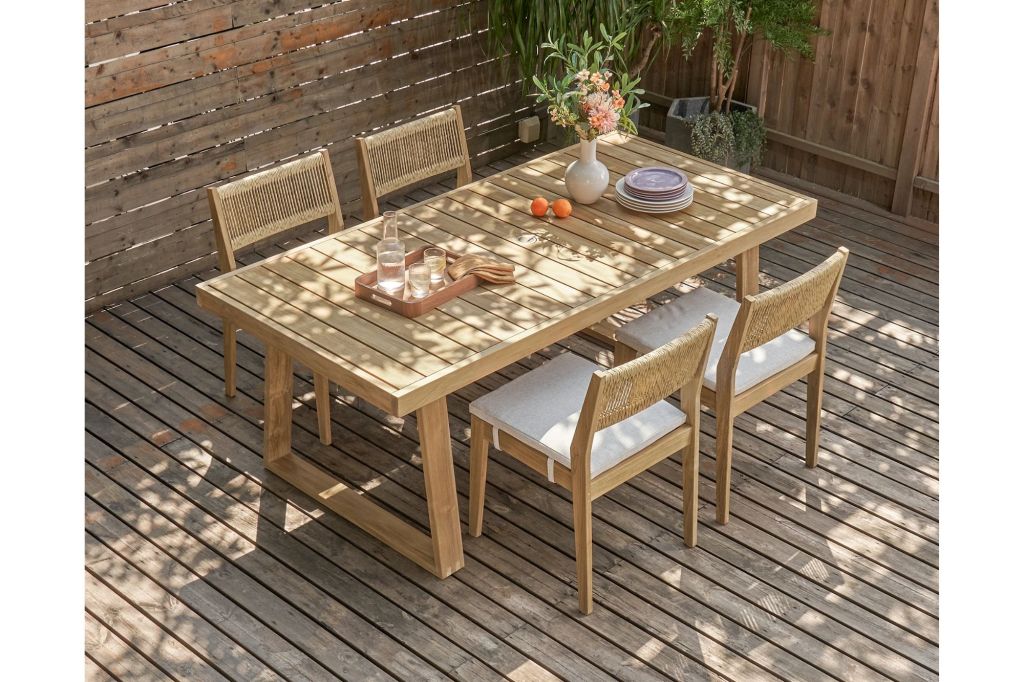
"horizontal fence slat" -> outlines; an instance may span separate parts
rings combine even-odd
[[[519,149],[515,121],[527,111],[520,85],[503,61],[486,54],[486,4],[481,0],[388,0],[384,2],[322,2],[234,0],[190,0],[182,2],[87,3],[85,84],[86,88],[85,288],[88,310],[185,276],[211,264],[214,247],[204,189],[320,148],[329,149],[342,203],[349,215],[360,203],[354,136],[393,125],[458,102],[462,106],[471,151],[482,160]]]
[[[91,106],[260,60],[272,55],[290,52],[404,19],[450,4],[444,0],[393,0],[385,3],[364,5],[339,3],[285,16],[126,57],[86,68],[86,107]]]

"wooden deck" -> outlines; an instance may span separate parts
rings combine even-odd
[[[565,494],[505,456],[492,457],[483,537],[465,538],[466,567],[441,582],[262,469],[262,346],[240,333],[238,396],[223,396],[220,321],[196,307],[194,285],[214,270],[96,313],[86,321],[85,612],[87,677],[98,679],[438,679],[705,680],[936,679],[938,662],[938,236],[822,196],[817,219],[761,247],[762,284],[771,286],[806,270],[844,243],[852,252],[831,324],[820,467],[803,467],[804,386],[794,386],[737,419],[731,520],[727,527],[714,523],[714,418],[703,417],[700,538],[697,549],[683,547],[679,458],[667,461],[594,503],[595,612],[583,618],[577,612],[570,503]],[[425,511],[414,418],[395,419],[341,392],[333,404],[334,445],[319,444],[311,376],[300,369],[295,378],[295,448],[422,528]],[[468,402],[559,353],[573,352],[608,364],[610,350],[578,335],[486,378],[449,400],[458,489],[464,518],[468,489]],[[703,274],[710,287],[728,292],[734,280],[730,263]],[[524,161],[515,157],[480,169],[485,175]],[[395,200],[399,205],[425,198],[438,185]],[[273,246],[249,257],[250,262],[280,250]]]

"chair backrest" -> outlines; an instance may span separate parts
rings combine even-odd
[[[827,323],[848,257],[848,249],[840,246],[836,253],[814,268],[792,280],[760,294],[744,298],[720,358],[717,372],[718,384],[716,391],[731,392],[723,389],[733,384],[740,354],[758,347],[788,332],[804,322],[809,322],[809,335],[817,341],[819,351],[823,352],[827,333]]]
[[[367,220],[376,217],[379,212],[377,198],[420,181],[451,170],[458,170],[458,186],[466,184],[472,180],[472,171],[460,107],[456,105],[451,108],[372,135],[356,138],[357,155],[360,163],[363,198],[363,218]]]
[[[764,344],[802,324],[823,311],[831,309],[848,256],[848,250],[841,246],[836,252],[822,263],[800,276],[775,288],[744,300],[742,307],[747,308],[747,317],[739,353],[745,352]]]
[[[325,149],[307,156],[217,187],[208,187],[208,198],[216,236],[221,270],[226,272],[235,268],[234,255],[239,249],[294,227],[324,217],[328,218],[329,233],[339,232],[343,225],[341,208],[328,153]]]
[[[699,393],[718,318],[710,313],[702,322],[676,339],[650,352],[617,367],[595,372],[591,380],[571,446],[574,468],[578,460],[589,472],[589,451],[596,432],[627,419],[650,407],[675,392],[680,390],[684,410],[699,409]]]

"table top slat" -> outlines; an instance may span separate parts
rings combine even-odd
[[[613,217],[622,221],[630,222],[682,243],[694,249],[699,249],[714,245],[717,239],[731,234],[732,230],[717,228],[686,212],[692,209],[693,205],[684,211],[672,215],[671,220],[666,220],[651,214],[645,214],[629,210],[617,203],[614,198],[614,189],[610,187],[608,191],[592,205],[581,207],[581,213],[593,213]],[[514,169],[506,173],[506,176],[531,183],[550,191],[556,191],[564,183],[556,175],[564,175],[564,167],[550,161],[543,166],[534,166]],[[741,223],[745,227],[749,223]]]
[[[472,186],[470,196],[458,196],[461,202],[475,209],[486,212],[512,224],[519,220],[518,228],[563,244],[573,239],[583,246],[582,253],[603,263],[637,276],[644,274],[650,265],[659,266],[668,264],[672,259],[669,255],[638,241],[634,238],[623,238],[620,234],[589,223],[574,215],[563,218],[537,218],[528,213],[532,199],[503,188],[499,180]]]
[[[508,285],[479,287],[466,293],[464,297],[525,328],[531,327],[553,316],[571,309],[572,304],[564,301],[581,301],[591,297],[571,287],[560,287],[558,281],[518,263],[516,267],[517,285],[513,286]],[[503,261],[509,260],[481,246],[424,221],[419,220],[412,216],[405,216],[399,227],[399,232],[408,250],[435,244],[453,252],[489,255]],[[374,248],[365,244],[364,239],[353,236],[351,243],[370,255]],[[550,290],[564,300],[558,300],[547,295],[546,290]]]
[[[460,360],[471,349],[413,319],[387,314],[386,310],[357,298],[351,288],[343,285],[328,274],[333,269],[351,272],[354,279],[359,273],[342,265],[310,268],[290,259],[267,264],[266,270],[304,288],[313,298],[302,296],[303,308],[307,305],[337,305],[354,316],[360,323],[369,322],[384,334],[388,344],[398,345],[401,353],[408,353],[420,349],[441,360],[441,366]],[[420,372],[427,369],[427,362],[415,363]],[[366,325],[371,333],[376,330],[371,326]],[[379,350],[384,350],[384,346],[376,346]]]
[[[636,166],[675,165],[686,172],[695,189],[694,204],[681,212],[659,215],[632,212],[615,202],[613,185],[592,205],[575,204],[570,218],[534,217],[528,210],[533,196],[564,196],[563,172],[576,156],[576,147],[560,150],[404,209],[399,215],[399,230],[408,250],[434,244],[455,253],[480,253],[516,265],[516,285],[483,285],[412,320],[354,297],[354,277],[375,268],[375,248],[381,234],[379,218],[236,270],[197,286],[198,302],[271,343],[280,343],[293,357],[400,417],[547,345],[599,321],[618,310],[756,246],[810,219],[816,212],[816,201],[756,178],[732,171],[644,140],[616,134],[603,137],[597,151],[614,181]],[[539,238],[531,245],[518,239],[527,232]]]
[[[541,240],[529,246],[517,244],[515,235],[522,232],[494,218],[481,214],[458,202],[452,201],[436,207],[432,204],[413,209],[412,215],[492,254],[516,266],[517,281],[571,306],[605,292],[614,285],[596,275],[607,276],[609,268],[597,268],[585,261],[564,261],[556,258],[557,245]],[[518,272],[521,267],[527,271],[522,277]]]
[[[294,263],[314,270],[324,277],[323,296],[346,307],[349,300],[361,316],[395,332],[421,339],[430,339],[424,332],[435,334],[445,340],[436,342],[443,347],[430,351],[442,357],[448,353],[447,346],[454,343],[457,348],[478,350],[519,330],[518,328],[507,331],[504,337],[492,335],[493,329],[481,328],[470,329],[462,316],[450,312],[447,303],[416,318],[407,318],[386,314],[386,310],[356,298],[352,288],[352,281],[363,272],[318,251],[310,250],[297,253],[280,263]],[[268,264],[268,269],[276,270],[277,264]]]
[[[695,247],[680,240],[677,228],[663,223],[651,226],[641,225],[600,210],[607,204],[599,203],[597,207],[585,206],[574,206],[572,219],[576,219],[635,243],[657,251],[673,261],[693,251]],[[490,185],[504,188],[523,196],[535,195],[539,187],[516,177],[508,175],[498,175],[488,178]]]
[[[272,291],[250,281],[251,272],[267,272],[262,268],[241,273],[238,277],[215,283],[214,288],[244,304],[258,315],[294,332],[307,342],[321,347],[336,356],[395,387],[399,387],[421,378],[425,375],[412,369],[385,355],[369,345],[343,332],[326,322],[326,318],[340,314],[338,309],[325,306],[313,315],[279,297]],[[286,282],[281,278],[271,278],[277,281]]]
[[[476,303],[483,299],[464,296],[440,305],[437,310],[446,312],[484,336],[497,340],[505,339],[522,331],[524,327],[497,315],[486,307],[482,307]],[[313,244],[310,250],[344,263],[360,273],[372,270],[376,266],[372,256],[343,242],[332,239]],[[481,291],[485,295],[493,297],[493,292]],[[291,257],[296,257],[306,251],[300,251]],[[347,282],[348,286],[352,286],[353,277],[352,281]],[[466,333],[473,333],[470,329]]]

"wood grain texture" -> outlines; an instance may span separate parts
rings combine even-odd
[[[899,302],[911,296],[905,271],[882,260],[921,261],[937,268],[937,237],[891,216],[818,194],[819,217],[761,248],[763,287],[787,281],[820,260],[794,237],[810,235],[826,249],[845,242],[853,250],[830,325],[818,468],[805,469],[803,438],[806,391],[799,384],[776,394],[737,419],[734,437],[732,519],[726,527],[714,523],[714,418],[703,414],[698,477],[700,546],[684,548],[679,493],[681,458],[672,457],[593,503],[594,614],[580,621],[576,597],[571,500],[539,475],[509,458],[493,457],[488,472],[486,532],[465,542],[467,566],[441,582],[262,468],[263,346],[248,334],[239,334],[238,396],[227,401],[221,387],[220,319],[195,306],[194,285],[218,275],[211,269],[87,318],[85,528],[93,537],[285,679],[454,677],[459,679],[702,680],[938,679],[938,477],[919,458],[938,462],[937,329]],[[422,519],[425,502],[416,419],[395,420],[344,392],[335,403],[333,446],[319,445],[311,374],[298,370],[292,391],[303,400],[294,413],[293,448],[410,520]],[[470,490],[468,402],[565,351],[608,365],[610,354],[577,335],[469,385],[448,401],[457,492],[464,507]],[[176,661],[170,647],[151,649],[152,661],[121,638],[128,632],[86,626],[88,654],[120,679],[157,678]],[[121,593],[139,594],[123,563],[92,562],[91,571]],[[723,264],[700,273],[707,286],[731,297],[735,271]],[[448,181],[387,204],[397,209],[454,186]],[[146,601],[130,606],[161,620],[169,602]],[[860,289],[865,281],[896,296],[888,304]],[[166,635],[200,649],[187,627]],[[282,251],[269,247],[240,258],[247,264]],[[518,157],[482,169],[498,174],[525,159]],[[225,677],[250,680],[243,669],[225,668]],[[486,310],[467,308],[449,314],[486,315]]]
[[[679,231],[684,221],[704,237],[700,248],[656,267],[623,253],[604,253],[604,262],[588,256],[591,239],[575,237],[569,225],[559,242],[547,239],[523,246],[514,215],[506,221],[461,202],[468,199],[498,205],[506,191],[489,200],[490,181],[486,178],[467,185],[460,175],[457,189],[408,208],[397,216],[399,233],[411,249],[433,244],[455,253],[476,253],[508,264],[516,270],[515,282],[482,288],[502,302],[502,314],[523,324],[523,331],[506,338],[493,337],[481,348],[449,343],[445,359],[436,354],[433,338],[422,345],[418,328],[387,309],[352,305],[354,280],[338,280],[334,261],[321,256],[354,249],[369,259],[379,241],[380,218],[255,263],[239,267],[197,287],[198,303],[231,324],[258,335],[267,346],[264,460],[268,468],[442,579],[464,565],[452,466],[447,398],[476,380],[730,257],[741,259],[756,282],[757,246],[814,217],[816,200],[618,133],[601,137],[602,146],[623,153],[626,162],[613,155],[603,157],[624,173],[668,153],[694,171],[693,183],[703,209],[659,216],[667,228]],[[366,500],[345,481],[333,477],[291,452],[291,395],[286,391],[293,357],[313,369],[318,384],[331,380],[398,417],[415,411],[421,442],[430,534],[430,551],[423,548],[427,538],[396,516]],[[573,157],[562,149],[511,170],[529,178],[554,178]],[[584,462],[587,479],[582,487],[573,471],[574,503],[586,508],[587,519],[577,514],[578,542],[590,537],[590,466]],[[591,607],[589,548],[578,544],[580,607],[587,614]],[[679,449],[681,444],[667,437],[636,457],[640,470]],[[746,217],[730,231],[715,227],[727,210]],[[606,197],[593,208],[598,216],[608,210],[621,214],[620,206]],[[338,297],[325,298],[320,292],[340,281],[345,285]],[[306,262],[306,268],[284,270],[290,260]],[[471,298],[464,293],[451,301]]]
[[[86,306],[89,311],[206,267],[214,250],[209,212],[202,200],[206,186],[235,179],[317,149],[330,148],[334,174],[345,212],[351,215],[359,201],[356,157],[350,146],[352,138],[458,103],[462,107],[469,151],[475,163],[519,149],[515,122],[524,105],[515,75],[484,54],[484,3],[447,0],[389,0],[383,3],[226,0],[193,0],[176,4],[96,2],[87,7],[85,88],[86,170]],[[411,91],[407,85],[426,80]]]
[[[938,179],[938,124],[937,71],[930,63],[937,43],[938,12],[931,0],[905,0],[862,2],[819,0],[819,24],[832,33],[814,39],[815,61],[764,52],[760,44],[753,45],[749,65],[744,65],[746,80],[737,86],[738,99],[760,106],[767,125],[769,142],[763,162],[765,167],[890,208],[898,197],[900,214],[909,214],[936,223],[938,219],[938,195],[912,185],[916,176]],[[676,48],[655,61],[645,76],[644,86],[649,92],[670,97],[706,95],[708,47],[700,44],[689,61],[683,60]],[[664,130],[664,105],[645,114],[640,122],[657,130]],[[897,182],[897,168],[914,168]]]
[[[422,337],[419,326],[405,323],[386,311],[353,304],[352,281],[335,273],[370,270],[379,233],[379,219],[316,241],[256,265],[243,267],[198,287],[199,302],[273,344],[283,344],[297,360],[399,416],[418,409],[524,355],[586,327],[713,264],[735,257],[750,264],[744,277],[756,281],[756,261],[739,255],[811,218],[816,202],[761,180],[735,173],[641,140],[615,134],[601,139],[602,157],[616,173],[670,159],[692,173],[696,208],[656,218],[626,211],[611,199],[612,189],[597,203],[579,212],[584,222],[532,221],[536,229],[553,226],[538,243],[524,247],[516,239],[524,230],[518,226],[531,190],[511,183],[498,187],[490,200],[491,188],[499,178],[521,178],[548,186],[558,181],[575,152],[562,150],[414,206],[399,214],[399,229],[409,249],[432,244],[454,252],[482,254],[516,266],[517,284],[486,286],[456,300],[471,302],[481,295],[490,298],[482,307],[522,327],[522,331],[506,339],[495,336],[473,347],[451,342],[440,357],[435,336]],[[695,248],[654,264],[629,255],[647,245],[621,251],[592,249],[591,226],[606,223],[606,216],[650,226],[667,235],[691,241]],[[500,211],[509,197],[518,195],[519,212]],[[288,267],[288,260],[303,261],[305,268]],[[566,249],[577,257],[562,257]]]

